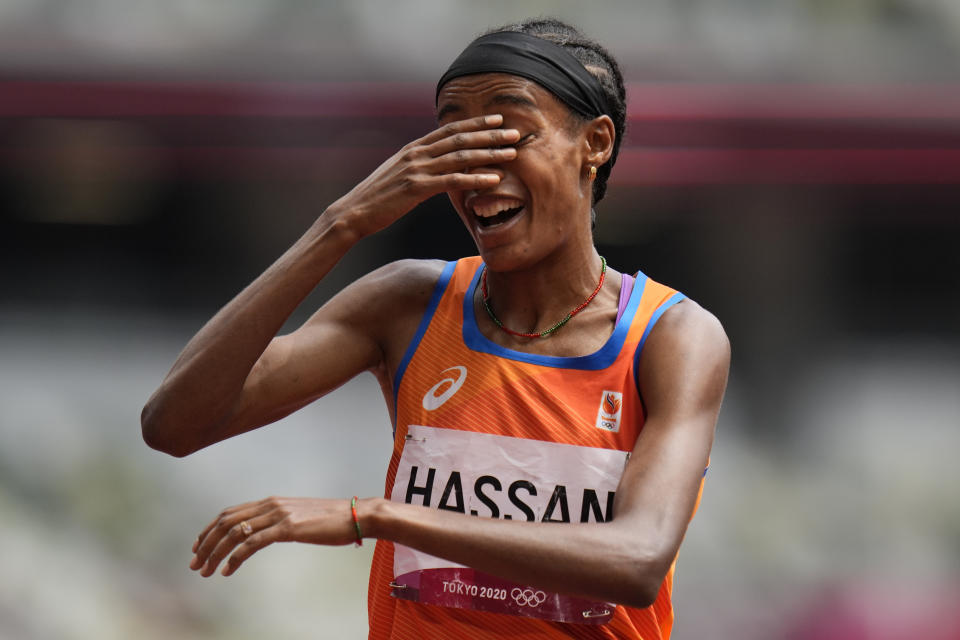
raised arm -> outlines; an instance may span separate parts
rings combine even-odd
[[[508,145],[520,136],[516,130],[499,128],[503,117],[495,115],[450,123],[405,146],[341,199],[329,207],[288,251],[213,317],[187,345],[143,410],[141,420],[144,439],[152,447],[179,457],[277,419],[329,391],[360,372],[381,365],[386,346],[375,317],[383,281],[391,275],[390,269],[357,282],[331,301],[308,324],[290,336],[274,338],[291,313],[357,241],[391,224],[426,198],[445,191],[495,186],[499,180],[497,173],[467,173],[468,169],[513,160],[517,151]],[[416,282],[398,295],[415,295],[422,287]]]
[[[644,607],[653,601],[681,543],[694,508],[711,446],[729,365],[729,343],[717,319],[689,300],[667,311],[649,336],[640,361],[640,385],[648,415],[618,488],[614,516],[610,522],[557,524],[481,518],[379,499],[361,500],[359,515],[364,537],[388,539],[504,578],[546,589]],[[208,576],[233,551],[223,573],[233,573],[248,556],[274,541],[294,541],[344,545],[352,540],[355,531],[347,501],[273,498],[228,509],[201,534],[192,566]],[[246,538],[239,524],[248,520],[255,533]]]

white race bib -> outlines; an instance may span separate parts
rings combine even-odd
[[[597,522],[611,519],[615,492],[628,457],[628,452],[457,430],[410,425],[391,495],[392,500],[485,517],[546,522]],[[563,622],[602,623],[610,620],[616,605],[544,591],[504,580],[395,543],[393,595],[400,598],[430,604],[503,613]]]

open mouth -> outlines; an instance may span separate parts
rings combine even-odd
[[[523,207],[519,207],[507,209],[489,217],[483,217],[477,216],[479,225],[482,227],[489,227],[498,225],[506,222],[514,217],[522,211]]]
[[[518,200],[512,199],[497,199],[497,200],[485,202],[478,202],[473,207],[473,212],[479,226],[485,228],[493,227],[505,223],[517,216],[524,208],[524,203]]]

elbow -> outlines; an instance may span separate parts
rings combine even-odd
[[[652,606],[656,599],[659,593],[663,583],[663,576],[658,581],[654,578],[647,577],[643,577],[635,581],[631,588],[627,600],[621,603],[631,607],[642,609]]]
[[[672,564],[672,558],[659,555],[639,558],[633,558],[627,565],[631,567],[628,575],[624,581],[625,588],[619,600],[619,604],[642,609],[653,605],[663,587],[664,582]]]
[[[153,449],[170,455],[179,458],[185,457],[198,449],[185,446],[176,438],[172,436],[172,431],[160,417],[160,413],[152,398],[144,407],[141,413],[141,431],[144,442]]]

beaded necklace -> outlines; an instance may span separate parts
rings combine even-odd
[[[495,315],[489,303],[489,295],[487,287],[487,271],[485,266],[481,280],[481,288],[483,304],[492,321],[503,331],[513,336],[527,338],[545,338],[564,326],[569,320],[589,305],[602,288],[605,279],[606,263],[605,257],[601,256],[602,268],[598,284],[594,291],[581,303],[570,312],[561,320],[552,326],[540,332],[532,333],[517,332],[503,325]]]

